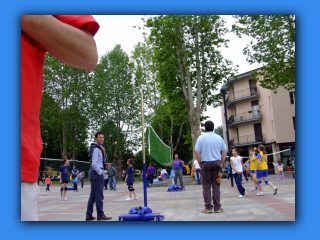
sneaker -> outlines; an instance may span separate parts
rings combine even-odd
[[[127,198],[126,201],[130,201],[134,199],[132,198]]]
[[[264,193],[262,192],[257,193],[259,194],[255,194],[258,196],[264,196]]]
[[[110,188],[110,190],[113,190],[113,188]]]
[[[257,188],[255,188],[251,191],[254,192],[259,191],[259,189]]]
[[[68,199],[67,198],[63,198],[63,201],[68,201]]]
[[[112,189],[115,191],[116,191],[116,189]]]
[[[247,191],[245,189],[245,196],[244,194],[245,198],[247,195]]]
[[[202,210],[201,213],[213,213],[213,210],[211,209],[206,209],[206,208]]]
[[[276,195],[277,193],[277,188],[275,186],[273,189],[273,195]]]
[[[105,216],[99,217],[97,217],[97,219],[98,221],[103,220],[108,220],[112,219],[112,217],[108,217],[104,215]]]
[[[62,199],[64,198],[60,197],[60,201],[64,200]]]
[[[238,198],[242,198],[246,197],[246,195],[239,195]]]
[[[138,200],[137,196],[136,198],[135,196],[134,200]]]
[[[86,221],[91,221],[96,219],[96,218],[92,216],[90,217],[86,217]]]
[[[214,211],[214,213],[219,213],[223,212],[223,209],[221,208],[219,209]]]

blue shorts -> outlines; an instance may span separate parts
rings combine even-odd
[[[257,178],[268,177],[268,169],[264,170],[257,170],[257,174],[256,172],[257,175]]]
[[[251,173],[255,174],[255,170],[250,170],[250,174]]]
[[[62,180],[62,182],[60,183],[64,184],[68,184],[69,182],[69,180]]]

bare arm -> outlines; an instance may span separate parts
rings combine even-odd
[[[256,170],[257,170],[259,165],[260,165],[261,161],[261,158],[259,158],[256,166]]]
[[[225,151],[222,151],[221,158],[221,168],[223,165],[227,154],[227,150],[223,150]]]
[[[61,61],[71,66],[88,70],[92,70],[97,66],[98,57],[95,40],[89,32],[85,28],[79,29],[64,23],[49,15],[21,15],[21,31],[40,44],[56,58]]]
[[[201,169],[201,153],[197,151],[195,151],[196,157],[197,160],[200,167]]]

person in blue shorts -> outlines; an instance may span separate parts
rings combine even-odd
[[[274,186],[268,179],[268,172],[267,157],[267,153],[263,145],[259,145],[258,148],[259,153],[256,158],[258,159],[256,167],[256,174],[258,182],[257,182],[259,186],[259,193],[255,194],[258,196],[262,196],[264,195],[263,191],[262,182],[263,184],[262,179],[264,180],[266,185],[268,185],[273,188],[273,193],[274,195],[277,194],[277,187]]]
[[[133,187],[133,183],[135,182],[134,177],[134,166],[133,168],[134,162],[131,158],[127,160],[127,163],[128,167],[126,173],[125,184],[126,182],[128,187],[129,193],[129,198],[125,199],[128,201],[134,200],[138,200],[137,196]],[[132,198],[132,193],[134,194],[134,198]]]
[[[67,188],[69,181],[71,170],[70,166],[69,165],[69,160],[67,159],[63,161],[63,165],[60,167],[58,171],[60,172],[60,180],[61,188],[60,193],[61,195],[60,200],[63,201],[67,201],[66,194]]]

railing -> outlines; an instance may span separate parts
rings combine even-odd
[[[236,137],[231,139],[230,142],[230,146],[234,146],[238,145],[247,144],[258,142],[264,142],[264,134],[260,135],[259,135],[251,134],[253,135],[248,135]]]
[[[259,110],[253,110],[255,111],[250,110],[247,112],[245,112],[237,114],[233,117],[229,117],[228,124],[229,126],[234,123],[246,121],[258,119],[261,119],[262,117],[262,112]]]
[[[252,96],[256,96],[259,95],[258,89],[256,88],[247,88],[249,89],[240,90],[242,91],[237,91],[233,93],[231,91],[230,95],[229,93],[226,99],[227,104],[232,101],[235,100],[244,98]]]

